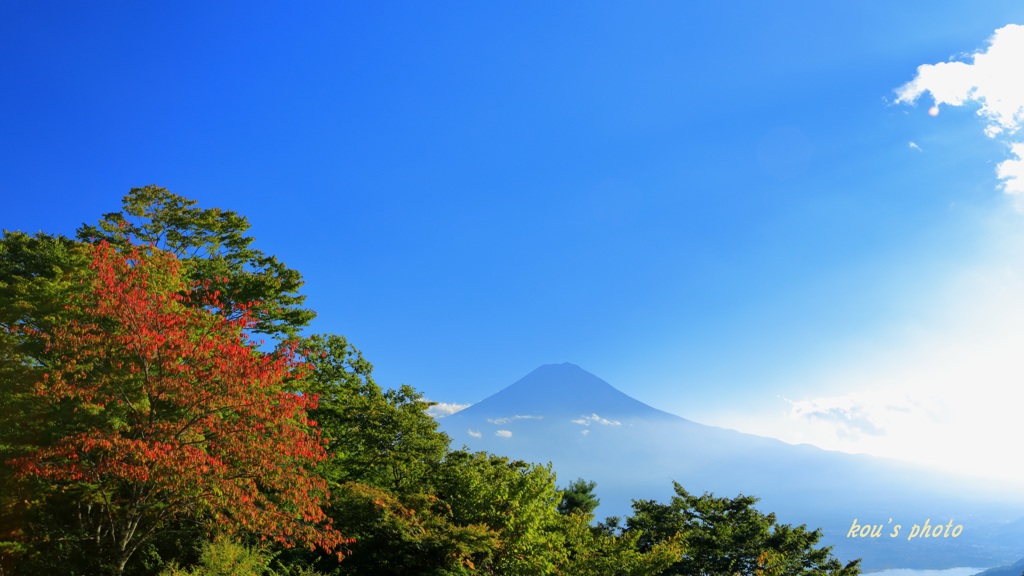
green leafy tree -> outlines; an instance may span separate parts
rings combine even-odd
[[[619,518],[612,517],[595,524],[593,511],[600,502],[594,491],[597,486],[594,482],[576,479],[563,492],[563,498],[557,509],[562,519],[561,528],[565,541],[564,545],[567,555],[559,567],[559,573],[577,576],[653,576],[661,573],[680,558],[682,552],[681,541],[676,537],[669,537],[640,550],[641,535],[637,530],[625,535],[619,525]]]
[[[250,226],[246,218],[232,211],[215,208],[203,209],[198,207],[196,201],[172,193],[164,188],[152,185],[132,189],[124,199],[122,211],[105,214],[98,224],[80,226],[77,235],[79,240],[92,242],[103,240],[121,248],[131,242],[150,245],[173,254],[184,263],[185,277],[199,284],[199,290],[218,293],[218,299],[224,304],[223,313],[232,320],[246,314],[253,318],[255,331],[282,339],[293,337],[314,318],[315,312],[301,307],[306,297],[298,293],[304,281],[298,272],[287,267],[274,256],[267,255],[252,246],[253,238],[245,235]]]
[[[483,524],[460,524],[455,521],[451,507],[435,495],[422,493],[409,493],[399,497],[385,490],[357,483],[346,483],[334,489],[332,514],[337,525],[355,539],[346,557],[335,569],[338,574],[360,574],[380,576],[452,576],[478,573],[477,568],[489,559],[498,545],[499,536],[495,530]]]
[[[471,453],[464,451],[454,451],[449,453],[432,476],[435,494],[452,509],[452,521],[461,526],[484,525],[497,534],[497,545],[489,557],[480,559],[476,564],[484,573],[517,576],[554,574],[566,559],[565,542],[562,519],[556,508],[561,499],[551,467],[533,464],[485,453]]]
[[[158,576],[273,576],[271,565],[274,555],[265,548],[248,546],[224,537],[219,537],[204,545],[198,564],[190,568],[182,568],[176,562],[172,562],[160,572]]]
[[[425,412],[432,405],[410,386],[384,390],[372,379],[372,365],[343,337],[336,335],[316,335],[300,340],[303,355],[311,369],[306,378],[295,383],[296,388],[319,398],[318,407],[311,412],[327,443],[328,458],[318,469],[331,488],[331,500],[327,511],[342,532],[356,539],[348,548],[349,555],[339,564],[327,557],[305,557],[300,560],[343,574],[463,574],[474,569],[474,559],[488,555],[495,541],[494,534],[485,526],[466,526],[453,523],[451,509],[431,492],[428,476],[448,454],[449,437],[438,431],[437,421]],[[292,558],[295,554],[287,553],[282,558]]]
[[[562,500],[558,506],[558,511],[563,514],[569,514],[575,512],[580,512],[585,515],[591,515],[600,503],[600,499],[595,494],[596,483],[592,481],[587,481],[583,479],[578,479],[571,482],[568,487],[562,490]]]
[[[199,558],[193,565],[184,567],[174,560],[159,571],[158,576],[324,576],[323,574],[305,566],[297,565],[281,565],[276,559],[279,553],[264,545],[248,545],[221,535],[203,544]]]
[[[679,538],[671,537],[644,550],[640,550],[638,533],[623,534],[609,529],[604,525],[591,526],[592,516],[577,511],[563,516],[564,520],[565,548],[569,554],[560,567],[560,573],[578,576],[655,576],[661,574],[681,557],[683,548]]]
[[[450,439],[438,430],[438,423],[426,411],[432,404],[424,400],[421,393],[406,384],[396,389],[383,390],[371,377],[372,366],[344,337],[336,335],[315,335],[303,340],[300,344],[307,362],[312,368],[308,377],[297,385],[303,392],[318,395],[319,405],[312,413],[327,441],[328,459],[321,472],[334,486],[349,482],[357,482],[399,494],[420,490],[430,469],[445,457]]]
[[[681,538],[684,552],[680,559],[664,571],[665,575],[705,576],[748,575],[814,575],[853,576],[860,573],[857,560],[844,565],[832,555],[830,547],[819,547],[821,531],[778,523],[774,514],[763,514],[754,507],[758,498],[740,495],[735,498],[722,498],[707,494],[699,496],[691,494],[676,482],[674,486],[676,494],[667,505],[648,500],[634,501],[634,515],[627,519],[625,534],[637,533],[641,550],[648,550],[672,538]]]
[[[42,402],[32,385],[49,368],[50,358],[41,339],[28,336],[32,332],[48,332],[73,320],[65,305],[84,290],[80,274],[89,267],[90,260],[85,246],[60,236],[4,231],[0,244],[0,423],[0,511],[0,570],[12,574],[16,564],[24,574],[29,563],[38,566],[41,574],[78,574],[79,566],[69,566],[65,558],[81,551],[78,543],[63,537],[64,528],[73,524],[71,497],[53,490],[51,484],[40,479],[19,478],[8,463],[54,441],[68,432],[74,420],[70,406]],[[30,541],[28,534],[49,533],[45,547]]]

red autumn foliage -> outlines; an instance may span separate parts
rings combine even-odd
[[[319,505],[327,499],[326,482],[309,472],[325,455],[323,442],[306,412],[316,406],[316,398],[291,392],[286,383],[303,375],[306,367],[288,347],[273,353],[262,352],[241,332],[252,325],[248,313],[231,320],[215,313],[221,306],[214,295],[197,303],[181,281],[180,263],[169,253],[135,247],[121,253],[102,242],[93,248],[93,262],[82,294],[67,305],[69,323],[36,335],[45,344],[51,363],[34,389],[45,401],[72,407],[75,417],[62,425],[63,436],[49,446],[13,463],[22,476],[35,476],[77,493],[104,513],[95,515],[93,531],[121,568],[135,550],[171,519],[185,517],[213,520],[227,531],[254,533],[287,545],[302,545],[337,552],[348,541],[333,528]]]

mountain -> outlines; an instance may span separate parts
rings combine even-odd
[[[999,492],[970,478],[954,476],[892,460],[834,452],[700,424],[648,406],[579,367],[569,363],[542,366],[506,388],[461,411],[440,420],[440,427],[452,437],[454,447],[464,446],[539,463],[551,462],[561,484],[579,478],[596,481],[600,515],[629,515],[631,499],[669,500],[674,480],[692,493],[712,492],[720,496],[758,495],[762,510],[775,512],[781,522],[823,528],[825,541],[841,559],[862,557],[865,569],[900,568],[933,568],[1004,565],[1024,555],[1024,525],[1016,521],[1024,516],[1024,498],[1012,492]],[[916,524],[918,534],[927,523],[930,536],[907,539]],[[932,538],[933,527],[953,525]],[[861,526],[871,526],[860,537]]]
[[[487,417],[505,415],[511,412],[526,414],[533,412],[555,415],[576,415],[581,409],[585,411],[609,411],[621,416],[631,416],[641,419],[678,417],[651,407],[623,393],[598,377],[571,363],[543,365],[520,380],[480,402],[456,414],[462,418],[483,416]]]
[[[1019,576],[1024,573],[1024,559],[1021,559],[1011,565],[996,567],[979,573],[975,576]]]

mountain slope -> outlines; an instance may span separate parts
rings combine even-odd
[[[621,416],[631,415],[638,418],[664,417],[679,418],[649,406],[623,393],[605,381],[573,364],[565,363],[541,366],[513,384],[456,414],[462,419],[477,417],[500,417],[509,413],[527,415],[534,412],[542,412],[547,415],[577,415],[581,410],[585,412],[609,411]]]
[[[631,499],[669,499],[674,480],[693,493],[708,491],[729,497],[741,493],[760,497],[762,509],[776,512],[782,522],[824,528],[826,540],[845,558],[864,557],[865,567],[911,567],[992,566],[1024,556],[1024,532],[1017,524],[1012,535],[998,528],[1024,514],[1019,497],[1009,506],[1006,494],[998,498],[982,495],[977,483],[890,460],[827,451],[806,445],[793,446],[780,441],[696,423],[662,411],[635,400],[599,378],[572,364],[544,365],[513,384],[478,403],[439,421],[454,444],[537,462],[551,462],[563,484],[578,477],[596,481],[602,502],[599,515],[627,515]],[[905,540],[913,524],[950,522],[964,527],[959,538]],[[902,525],[901,537],[847,537],[855,519],[859,525],[881,525],[887,535],[897,523]]]

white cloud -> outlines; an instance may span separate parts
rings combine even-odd
[[[858,438],[860,434],[879,435],[884,434],[884,426],[880,420],[878,413],[870,407],[860,403],[850,396],[811,399],[798,402],[791,402],[791,417],[830,422],[834,424],[841,435],[850,435]]]
[[[1008,136],[1017,132],[1024,122],[1024,83],[1020,78],[1020,70],[1024,69],[1024,25],[1008,25],[996,31],[990,40],[987,50],[968,56],[967,60],[923,65],[918,67],[916,78],[896,90],[897,102],[912,104],[926,92],[930,93],[935,103],[929,114],[936,115],[940,105],[962,106],[971,103],[979,106],[977,114],[987,122],[984,132],[990,137]],[[999,164],[996,175],[1003,180],[1003,192],[1013,195],[1024,195],[1024,154],[1020,143],[1011,143],[1011,153],[1015,156]]]
[[[990,123],[985,132],[992,136],[1005,132],[1012,133],[1019,129],[1024,119],[1024,82],[1020,81],[1019,72],[1024,66],[1024,25],[1009,25],[997,30],[989,41],[990,45],[987,51],[975,53],[969,57],[971,62],[946,62],[918,67],[915,79],[896,90],[898,103],[913,103],[925,92],[929,92],[937,104],[960,106],[973,101],[981,106],[977,113]]]
[[[503,425],[517,420],[521,420],[525,419],[529,420],[533,419],[538,420],[543,419],[543,416],[525,415],[513,415],[515,416],[490,419],[492,418],[486,419],[489,423],[497,425]]]
[[[436,418],[442,418],[451,415],[464,409],[470,406],[470,404],[447,403],[441,402],[437,402],[426,410],[426,413]]]
[[[584,436],[588,436],[590,432],[590,430],[589,429],[585,429],[581,431],[581,434]]]
[[[605,419],[595,413],[589,416],[584,416],[578,419],[570,421],[573,423],[585,426],[589,426],[593,423],[604,425],[610,425],[617,426],[621,425],[622,422]]]
[[[844,395],[809,399],[800,401],[790,401],[789,417],[809,423],[820,423],[831,428],[838,438],[857,442],[867,437],[884,437],[894,430],[898,430],[909,421],[918,426],[923,425],[930,426],[941,420],[941,408],[930,406],[929,399],[915,399],[906,393],[897,391],[856,391]]]
[[[513,433],[509,430],[498,430],[495,434],[496,436],[504,438],[508,438],[512,437]]]
[[[467,432],[470,436],[476,438],[480,438],[482,437],[482,433],[478,431],[472,429],[468,429]]]
[[[997,177],[1003,181],[1003,185],[1004,191],[1008,194],[1024,196],[1024,143],[1019,142],[1011,144],[1011,153],[1013,157],[1002,162],[997,167]]]
[[[912,141],[910,141],[908,146],[912,149],[919,151],[923,151],[921,147],[916,143]]]

